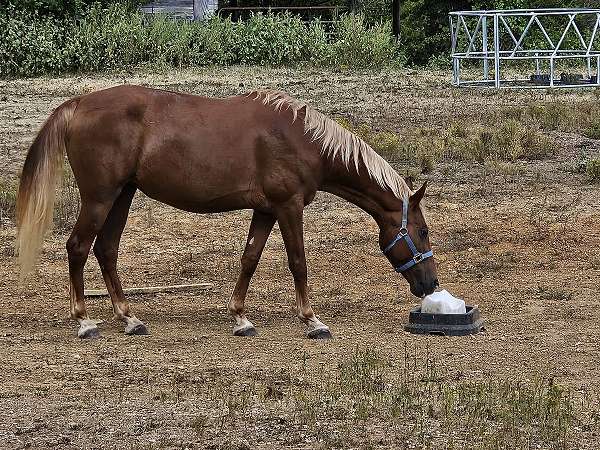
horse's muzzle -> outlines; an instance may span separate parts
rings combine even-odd
[[[432,294],[439,285],[439,280],[436,278],[428,282],[419,281],[415,283],[410,286],[411,293],[417,297],[423,297],[427,295]]]

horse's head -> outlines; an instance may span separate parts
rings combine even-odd
[[[397,272],[401,273],[410,284],[411,293],[416,296],[421,297],[432,293],[439,284],[434,260],[432,256],[431,246],[429,241],[428,230],[420,205],[426,189],[426,183],[412,195],[404,199],[402,209],[395,211],[390,211],[380,229],[380,247]]]

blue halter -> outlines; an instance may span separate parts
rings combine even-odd
[[[407,196],[405,196],[403,202],[403,209],[402,224],[400,230],[394,239],[383,249],[383,253],[386,254],[393,248],[395,244],[402,240],[404,240],[411,251],[413,256],[411,260],[402,265],[395,267],[395,271],[399,273],[404,272],[426,259],[433,256],[432,250],[422,253],[418,251],[411,238],[408,232],[407,226],[408,218],[408,210],[409,200]]]

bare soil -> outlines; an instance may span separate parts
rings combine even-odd
[[[248,315],[260,331],[258,338],[234,338],[225,305],[234,286],[251,213],[247,211],[213,215],[191,215],[154,202],[138,194],[121,244],[120,271],[124,286],[213,282],[215,287],[205,292],[130,297],[134,311],[152,330],[149,337],[126,337],[121,323],[112,321],[108,299],[87,301],[91,317],[104,320],[99,340],[81,341],[76,336],[76,326],[69,318],[65,243],[69,230],[56,230],[47,238],[37,272],[20,289],[13,249],[15,227],[7,222],[0,226],[0,448],[120,448],[323,448],[323,440],[292,421],[294,412],[284,411],[262,421],[259,411],[248,407],[236,421],[219,422],[227,410],[237,406],[216,401],[229,389],[274,379],[303,365],[313,374],[334,369],[358,349],[370,348],[387,358],[400,361],[407,352],[432,358],[449,376],[466,380],[550,378],[569,390],[578,403],[597,405],[600,382],[600,315],[598,285],[600,278],[600,187],[572,169],[581,153],[598,157],[600,143],[575,134],[553,133],[561,145],[558,154],[548,160],[510,163],[515,170],[509,173],[475,163],[441,161],[428,176],[427,216],[442,286],[480,308],[486,323],[486,332],[470,337],[414,336],[402,331],[409,312],[418,302],[378,250],[376,225],[366,213],[332,195],[320,194],[305,212],[305,234],[312,302],[321,319],[330,326],[335,338],[325,342],[308,341],[293,311],[293,287],[279,230],[273,230],[247,297]],[[235,94],[266,87],[284,89],[326,113],[408,135],[420,127],[447,127],[450,122],[481,123],[496,110],[542,101],[579,102],[595,98],[591,91],[546,92],[456,90],[449,86],[448,74],[410,71],[352,73],[305,70],[230,68],[178,73],[142,73],[0,81],[0,177],[15,181],[30,142],[52,108],[73,96],[125,82],[214,96]],[[339,447],[411,448],[412,437],[381,437],[374,422],[356,443],[340,443]],[[568,448],[600,448],[598,428],[575,425],[569,432]],[[92,255],[86,267],[87,288],[103,288],[101,274]]]

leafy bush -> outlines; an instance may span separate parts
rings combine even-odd
[[[335,40],[332,45],[336,65],[370,67],[378,67],[396,64],[400,63],[396,46],[391,35],[391,29],[389,23],[374,25],[369,29],[362,15],[345,15],[336,24],[334,32]]]
[[[0,76],[25,76],[72,71],[95,71],[109,69],[126,69],[143,64],[152,64],[179,67],[240,64],[291,65],[303,62],[325,65],[365,67],[379,67],[399,64],[399,48],[390,35],[388,23],[369,27],[361,15],[347,15],[337,22],[329,37],[320,21],[314,21],[306,24],[298,17],[290,15],[256,14],[246,21],[233,22],[229,19],[216,17],[204,22],[175,21],[164,17],[149,18],[125,5],[115,4],[107,8],[95,4],[80,18],[59,18],[10,6],[0,9]]]
[[[324,30],[318,21],[306,26],[299,18],[287,14],[279,16],[271,14],[263,15],[259,14],[252,16],[248,21],[235,23],[234,47],[238,49],[236,56],[238,62],[244,64],[276,65],[289,64],[299,61],[304,61],[312,59],[320,60],[326,52],[326,38]]]
[[[450,47],[448,12],[455,10],[496,9],[551,7],[595,7],[598,0],[460,0],[450,1],[428,0],[403,0],[401,4],[400,45],[409,64],[423,64],[442,61],[447,64],[446,58]],[[25,11],[61,19],[83,18],[92,4],[96,4],[104,8],[114,4],[131,11],[146,0],[12,0],[12,4]],[[392,12],[392,0],[331,0],[328,4],[353,7],[353,12],[362,15],[369,27],[382,25],[390,21]],[[220,6],[314,6],[322,3],[317,0],[220,0]],[[314,12],[302,11],[305,19],[316,17]],[[550,30],[551,36],[555,41],[559,38],[554,30]],[[332,19],[331,15],[319,11],[325,19]],[[182,27],[183,32],[189,34],[190,29]],[[252,61],[261,59],[252,57]],[[240,13],[233,13],[234,18]],[[284,53],[291,49],[283,49]],[[225,55],[220,54],[218,60]],[[280,56],[284,61],[286,56]]]
[[[74,22],[67,20],[62,23],[57,19],[49,16],[45,17],[33,12],[9,8],[0,11],[0,76],[15,74],[32,74],[63,71],[70,66],[73,43],[73,38],[65,31],[74,26]]]

